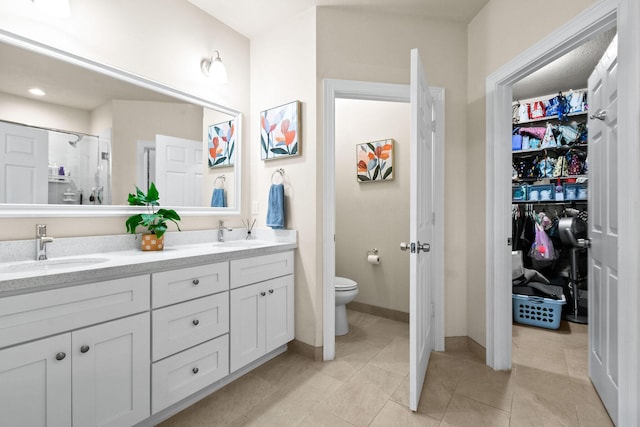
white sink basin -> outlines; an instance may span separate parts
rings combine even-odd
[[[76,268],[102,263],[109,260],[106,258],[70,258],[66,259],[59,259],[36,261],[22,262],[10,265],[0,268],[0,273],[38,272]]]

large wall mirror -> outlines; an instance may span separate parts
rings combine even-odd
[[[239,112],[123,71],[60,51],[6,32],[0,32],[0,195],[0,216],[52,216],[115,215],[135,208],[127,207],[127,194],[135,191],[135,185],[145,190],[152,181],[159,188],[161,205],[175,207],[180,213],[206,215],[239,213],[241,200],[241,116]],[[28,93],[32,88],[40,88],[46,94]]]

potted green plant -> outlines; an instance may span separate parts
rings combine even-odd
[[[177,221],[181,220],[180,216],[172,209],[156,209],[159,204],[159,193],[154,183],[152,181],[146,194],[136,186],[136,194],[128,194],[128,204],[134,206],[146,206],[148,212],[136,214],[129,217],[126,222],[127,233],[136,234],[136,230],[138,226],[147,227],[148,233],[142,235],[142,250],[162,250],[164,246],[163,242],[164,234],[167,230],[167,221],[173,222],[180,231]]]

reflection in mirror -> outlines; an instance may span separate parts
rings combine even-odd
[[[0,214],[19,205],[31,205],[29,212],[40,209],[46,214],[58,206],[105,205],[126,206],[128,193],[133,192],[136,185],[146,190],[150,182],[155,182],[160,192],[162,206],[186,206],[188,211],[207,212],[223,208],[239,210],[239,128],[233,163],[227,160],[210,165],[212,125],[240,121],[240,115],[235,111],[124,72],[58,51],[4,32],[0,32],[0,150],[0,174],[8,177],[0,186]],[[213,202],[216,189],[224,191],[224,205]],[[45,92],[44,96],[31,95],[27,90],[37,86]],[[7,147],[17,153],[12,159],[4,154]]]
[[[0,162],[4,171],[3,178],[6,184],[0,188],[0,203],[23,204],[37,204],[96,205],[111,204],[111,171],[110,162],[111,146],[109,137],[67,132],[59,130],[40,128],[0,120],[0,152],[3,153]]]

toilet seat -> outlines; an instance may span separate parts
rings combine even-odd
[[[357,284],[355,281],[342,277],[335,277],[334,284],[336,292],[337,291],[348,291],[352,290],[357,289]]]

